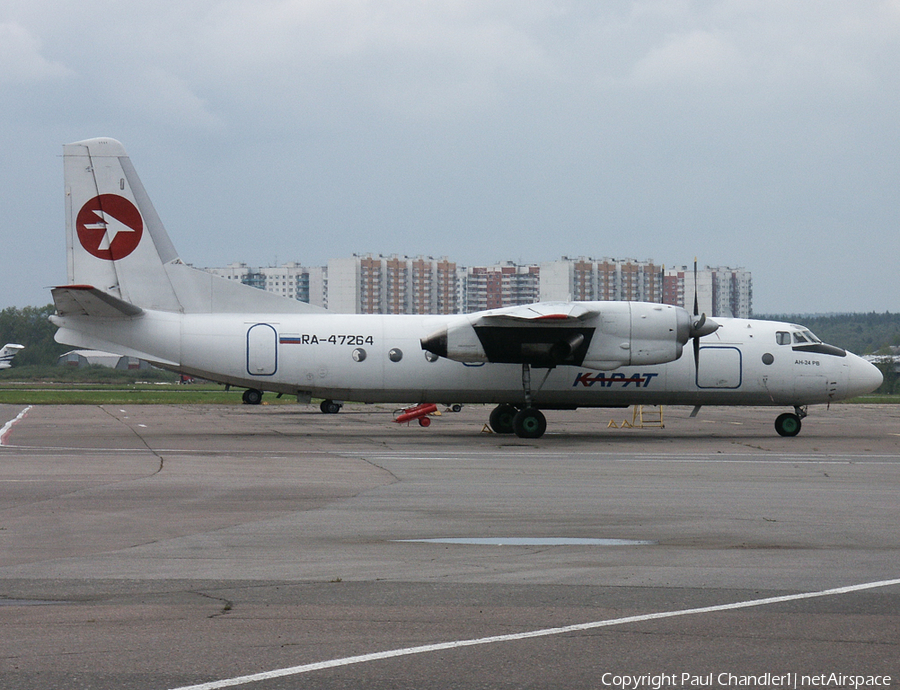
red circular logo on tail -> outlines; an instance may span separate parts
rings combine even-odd
[[[126,257],[134,251],[140,242],[143,232],[143,222],[140,213],[134,204],[124,197],[113,194],[101,194],[87,201],[79,212],[76,219],[76,229],[79,240],[84,249],[97,258],[108,260],[118,260]]]

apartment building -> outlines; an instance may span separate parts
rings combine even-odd
[[[518,265],[511,262],[504,262],[495,265],[467,267],[460,274],[461,291],[464,295],[461,313],[467,313],[503,307],[530,304],[540,300],[540,266],[535,264],[527,265]]]
[[[731,316],[739,318],[752,318],[752,280],[750,272],[742,268],[718,267],[707,267],[698,269],[696,279],[696,291],[693,266],[681,266],[665,270],[663,297],[664,303],[680,305],[692,311],[696,292],[699,311],[712,316]]]
[[[615,300],[659,302],[662,295],[662,269],[651,261],[639,261],[632,259],[595,259],[582,256],[574,259],[564,257],[557,261],[545,262],[540,265],[540,301],[571,300],[583,301]]]
[[[326,273],[324,267],[304,267],[295,262],[286,263],[280,266],[252,268],[245,263],[237,262],[222,268],[206,268],[202,270],[229,280],[233,280],[289,298],[327,308],[327,290]]]
[[[329,260],[327,267],[304,267],[294,262],[275,267],[252,268],[243,263],[234,263],[224,268],[204,269],[229,280],[234,280],[290,298],[325,307],[339,313],[400,314],[457,314],[532,303],[538,301],[595,300],[617,300],[661,302],[693,308],[695,285],[693,267],[683,266],[667,269],[648,260],[577,257],[537,264],[521,265],[508,261],[492,265],[462,267],[445,257],[440,257],[367,254]],[[706,267],[697,271],[696,290],[699,310],[711,316],[732,316],[748,318],[752,315],[752,282],[750,272],[740,268]]]
[[[329,260],[327,269],[329,308],[340,313],[396,314],[458,314],[457,265],[445,257],[438,259],[423,256],[409,257],[395,254],[388,256],[368,254]]]

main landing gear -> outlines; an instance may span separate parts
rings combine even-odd
[[[520,408],[510,404],[501,404],[492,411],[489,420],[489,425],[495,433],[504,434],[510,434],[514,433],[520,438],[538,439],[545,433],[547,424],[545,416],[539,409],[532,407]]]
[[[518,411],[513,419],[513,429],[516,435],[520,438],[526,438],[533,439],[540,438],[545,433],[547,425],[546,420],[543,414],[539,409],[532,407],[527,407]]]
[[[525,405],[500,404],[490,413],[489,424],[494,433],[505,434],[515,433],[516,437],[532,439],[540,438],[545,433],[547,425],[545,417],[541,411],[533,406],[530,373],[530,365],[523,363],[523,373],[522,378],[525,395]]]
[[[807,411],[805,407],[795,406],[795,413],[784,413],[778,416],[775,421],[775,428],[778,434],[784,437],[792,437],[797,435],[801,429],[801,420],[807,416]]]
[[[320,404],[320,411],[324,414],[337,414],[341,411],[343,404],[329,399],[324,399]]]

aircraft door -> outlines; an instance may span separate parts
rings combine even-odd
[[[729,346],[706,346],[699,349],[699,365],[696,377],[697,388],[708,389],[738,389],[742,383],[742,354],[740,348]]]
[[[264,323],[251,325],[247,333],[247,373],[253,376],[267,376],[274,375],[277,370],[277,331],[272,325]]]

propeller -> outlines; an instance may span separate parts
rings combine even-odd
[[[689,332],[689,336],[692,340],[695,369],[696,373],[699,374],[699,364],[700,338],[715,332],[721,326],[716,321],[699,312],[698,287],[698,272],[697,259],[695,256],[694,263],[694,296],[693,315]]]
[[[698,262],[695,256],[693,266],[694,288],[694,298],[693,313],[695,317],[699,315],[698,292]]]

